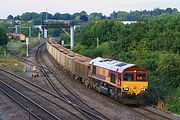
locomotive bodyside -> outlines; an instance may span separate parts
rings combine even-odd
[[[14,39],[22,41],[20,42],[25,42],[26,40],[26,36],[22,34],[16,33],[9,33],[7,34],[9,39]]]

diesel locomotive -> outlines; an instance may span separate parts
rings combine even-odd
[[[21,40],[19,41],[23,42],[26,42],[26,36],[22,34],[18,33],[9,33],[7,34],[9,39]]]
[[[148,74],[147,70],[141,68],[137,65],[135,64],[131,64],[110,59],[99,57],[93,59],[80,55],[69,50],[60,45],[52,38],[51,38],[47,40],[46,46],[48,51],[57,62],[64,70],[68,72],[68,74],[75,78],[79,80],[87,86],[99,92],[107,95],[110,96],[116,100],[125,104],[144,104],[145,101],[147,97],[148,83]]]

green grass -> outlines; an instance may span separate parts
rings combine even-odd
[[[17,55],[25,57],[26,55],[26,43],[23,43],[19,41],[15,40],[12,40],[8,43],[7,48],[10,50],[14,50],[19,54]],[[38,44],[41,40],[40,40],[36,38],[30,38],[29,41],[29,50],[33,48],[31,47],[33,47]]]
[[[180,114],[180,87],[178,87],[178,88],[170,92],[166,99],[166,106],[168,110],[173,112],[174,113]]]
[[[2,57],[1,55],[0,60],[0,68],[6,69],[16,72],[21,72],[19,73],[24,72],[24,65],[21,63],[16,59],[12,57]]]
[[[11,71],[18,72],[24,72],[24,65],[17,60],[16,58],[8,56],[3,56],[4,54],[2,47],[0,47],[0,68],[7,69]],[[7,48],[8,50],[12,50],[16,51],[19,56],[24,57],[26,56],[26,44],[21,42],[17,40],[12,40],[8,42]],[[29,49],[31,49],[40,42],[40,40],[35,38],[30,38],[29,41]],[[7,54],[9,54],[8,52]]]

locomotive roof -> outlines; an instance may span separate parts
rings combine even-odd
[[[26,36],[20,33],[8,33],[8,35],[19,36]]]
[[[132,67],[137,66],[135,64],[131,64],[123,62],[120,62],[115,60],[109,59],[98,57],[94,59],[92,59],[89,63],[89,64],[93,64],[93,65],[105,68],[113,71],[117,71],[121,73],[126,69]]]

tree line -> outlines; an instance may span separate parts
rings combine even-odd
[[[117,19],[123,21],[136,21],[145,19],[160,15],[165,13],[168,14],[178,13],[178,10],[175,8],[171,8],[163,9],[157,8],[153,10],[133,11],[128,12],[122,11],[114,12],[110,14],[110,16],[103,15],[102,13],[94,12],[89,14],[88,15],[86,11],[83,11],[72,14],[67,13],[63,13],[63,14],[58,12],[54,14],[53,14],[46,12],[37,13],[35,12],[28,12],[24,13],[21,15],[14,16],[14,17],[11,15],[8,16],[7,19],[11,19],[23,21],[32,21],[34,25],[38,25],[42,23],[42,21],[46,19],[61,20],[81,20],[86,22],[87,21],[95,21],[107,19]]]

